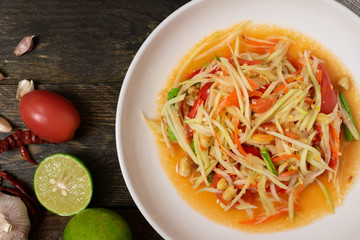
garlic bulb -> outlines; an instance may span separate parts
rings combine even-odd
[[[29,80],[23,79],[25,80],[22,80],[18,83],[18,87],[16,95],[16,98],[20,101],[21,99],[25,94],[30,92],[34,90],[34,85],[33,80]]]
[[[30,230],[30,221],[27,212],[27,208],[21,199],[17,197],[8,195],[0,192],[0,240],[24,240],[28,239],[28,234]]]
[[[1,117],[0,118],[0,132],[5,132],[3,133],[10,132],[12,131],[12,126],[10,124],[5,118]]]

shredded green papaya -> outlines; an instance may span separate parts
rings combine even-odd
[[[193,170],[189,182],[195,188],[216,194],[224,211],[231,209],[246,212],[250,219],[260,219],[256,223],[288,214],[290,223],[296,217],[297,205],[300,191],[315,182],[321,186],[332,212],[334,208],[326,188],[317,178],[325,173],[335,177],[338,169],[341,152],[340,127],[342,123],[347,127],[346,134],[357,140],[360,138],[349,106],[342,94],[337,95],[336,89],[331,89],[331,93],[337,97],[332,103],[327,103],[324,97],[324,81],[329,81],[324,61],[311,54],[309,49],[296,55],[288,53],[295,42],[283,36],[273,36],[264,40],[244,35],[243,31],[250,25],[248,21],[225,32],[219,32],[209,38],[193,51],[181,66],[167,95],[167,101],[162,107],[160,126],[154,128],[154,122],[147,122],[157,133],[161,132],[168,147],[179,145],[192,162]],[[203,59],[205,64],[197,69],[188,70],[192,63]],[[255,194],[260,201],[254,202],[245,196]],[[259,216],[254,216],[253,208],[263,209]],[[330,111],[323,110],[326,104]]]

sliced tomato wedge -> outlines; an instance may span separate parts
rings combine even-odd
[[[196,99],[194,104],[191,108],[188,114],[189,119],[190,118],[194,118],[196,116],[197,112],[199,106],[206,101],[208,97],[210,92],[210,88],[213,83],[214,82],[208,82],[201,88],[197,95],[197,99]]]
[[[257,113],[263,113],[269,110],[276,101],[276,98],[272,97],[268,97],[266,98],[252,99],[252,103],[250,105],[250,109],[253,111]]]
[[[334,108],[337,103],[337,95],[335,87],[324,65],[325,64],[320,63],[318,66],[318,70],[322,73],[318,75],[318,79],[317,79],[320,85],[321,89],[321,97],[322,99],[320,112],[327,114],[331,113],[334,109]]]
[[[198,109],[207,99],[209,95],[210,91],[210,87],[212,86],[213,82],[208,82],[201,88],[197,95],[197,99],[195,101],[194,105],[191,107],[189,112],[187,116],[190,118],[195,118]],[[192,138],[193,136],[193,131],[186,123],[186,130],[188,137]]]
[[[251,154],[260,158],[262,158],[262,156],[260,152],[260,150],[261,149],[257,148],[247,145],[243,144],[242,146],[245,152]]]
[[[200,73],[200,69],[198,70],[197,70],[190,74],[186,79],[189,80],[187,79],[192,79],[194,77],[198,74]]]

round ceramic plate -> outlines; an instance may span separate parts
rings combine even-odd
[[[165,86],[166,80],[181,58],[197,43],[215,31],[227,28],[243,20],[251,20],[256,24],[274,24],[299,31],[319,41],[341,59],[351,72],[355,79],[360,79],[359,57],[360,53],[360,19],[353,13],[333,0],[304,0],[300,1],[278,0],[201,0],[191,2],[179,9],[162,22],[153,32],[144,43],[136,55],[128,70],[122,87],[118,104],[116,120],[116,134],[117,148],[121,169],[128,188],[136,204],[144,216],[160,235],[166,239],[275,239],[279,240],[312,239],[360,239],[360,187],[357,183],[347,197],[342,207],[337,208],[335,214],[324,217],[317,221],[306,226],[293,230],[269,234],[249,234],[220,225],[202,216],[187,205],[178,195],[174,187],[164,172],[160,163],[153,135],[141,119],[140,110],[144,111],[146,117],[155,117],[157,97],[161,89]]]

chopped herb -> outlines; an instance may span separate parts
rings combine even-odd
[[[168,92],[167,96],[167,100],[169,100],[175,98],[178,94],[180,90],[179,88],[173,88]]]
[[[195,153],[195,149],[194,142],[193,139],[190,143],[190,146],[193,152]]]
[[[213,182],[213,178],[215,173],[213,170],[207,177],[207,181],[210,183],[212,183]]]
[[[178,141],[177,140],[173,132],[169,126],[168,128],[168,132],[170,141],[174,142]]]
[[[266,148],[264,147],[262,148],[261,148],[260,152],[266,164],[267,169],[275,175],[278,176],[278,173],[274,165]]]
[[[344,110],[348,113],[350,117],[352,122],[354,125],[355,127],[355,124],[351,110],[349,105],[344,95],[340,92],[339,94],[340,100],[341,105]],[[345,124],[343,124],[344,130],[346,137],[347,141],[350,141],[354,139],[354,137],[350,130],[349,129]]]

